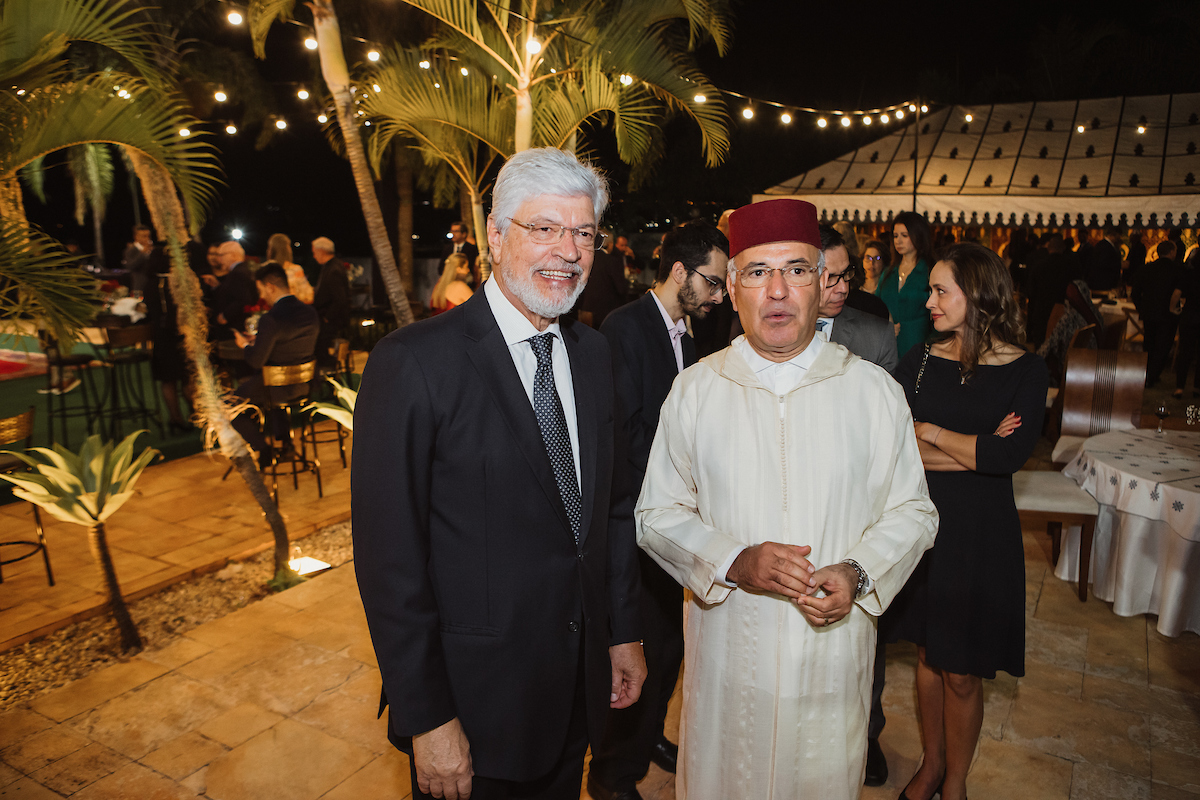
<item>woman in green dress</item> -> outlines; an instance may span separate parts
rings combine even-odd
[[[924,305],[929,296],[929,275],[933,262],[931,228],[923,216],[914,212],[902,212],[894,218],[892,233],[894,255],[890,266],[881,274],[876,293],[886,304],[896,329],[898,352],[902,358],[911,348],[924,342],[930,331],[930,317]]]

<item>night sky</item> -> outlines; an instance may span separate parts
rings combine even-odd
[[[762,100],[845,111],[885,106],[922,96],[933,105],[1199,91],[1200,16],[1193,1],[1162,2],[1133,16],[1127,3],[985,2],[893,2],[803,3],[792,0],[745,0],[737,5],[733,48],[722,59],[710,44],[697,54],[703,68],[717,86]],[[695,128],[682,119],[668,126],[669,152],[649,182],[636,193],[628,190],[628,169],[614,158],[607,132],[595,132],[589,143],[613,181],[615,201],[607,221],[621,231],[638,232],[648,223],[691,216],[714,216],[723,208],[748,202],[752,194],[884,134],[879,127],[817,130],[814,116],[797,114],[790,127],[779,123],[779,110],[756,105],[756,119],[747,123],[739,117],[744,101],[729,97],[732,149],[723,167],[705,169]],[[332,153],[311,110],[295,102],[293,85],[275,84],[275,106],[288,117],[289,127],[257,150],[253,132],[212,139],[221,149],[226,184],[204,230],[205,242],[222,240],[235,225],[246,231],[248,252],[261,254],[268,236],[279,230],[304,243],[321,234],[333,238],[344,255],[368,255],[370,250],[348,164]],[[304,32],[293,26],[277,26],[268,44],[269,61],[259,66],[269,81],[312,81],[316,60],[298,47]],[[61,168],[49,175],[50,207],[28,197],[29,218],[63,239],[74,238],[90,251],[90,228],[78,229],[70,218],[71,189]],[[118,259],[134,215],[127,185],[115,192],[104,229],[109,263]],[[419,192],[415,223],[420,245],[436,249],[457,211],[433,209]],[[250,54],[248,37],[214,23],[205,34]],[[395,193],[391,180],[379,184],[385,216],[394,217]]]

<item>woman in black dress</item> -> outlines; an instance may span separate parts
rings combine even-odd
[[[953,244],[931,270],[929,308],[935,332],[933,344],[914,348],[902,359],[896,375],[910,402],[930,492],[941,518],[938,537],[884,617],[886,641],[909,640],[918,645],[917,690],[924,749],[923,763],[900,797],[904,800],[927,800],[940,790],[942,800],[964,800],[966,775],[978,741],[983,715],[982,681],[1002,669],[1017,677],[1024,675],[1024,566],[1021,530],[1010,478],[1029,458],[1041,430],[1048,379],[1045,361],[1021,347],[1022,321],[1014,300],[1010,275],[998,255],[978,244]]]

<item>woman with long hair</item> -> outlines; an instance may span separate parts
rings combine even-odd
[[[891,265],[882,271],[876,293],[887,305],[896,328],[898,352],[902,357],[915,346],[924,342],[929,332],[930,320],[924,304],[929,292],[929,273],[933,263],[931,228],[923,216],[914,212],[902,212],[895,217],[892,230],[892,254]]]
[[[292,261],[291,243],[289,237],[282,233],[276,233],[269,238],[266,254],[266,261],[273,261],[282,265],[287,275],[290,293],[303,303],[310,305],[314,302],[314,290],[307,278],[302,267]]]
[[[966,777],[979,737],[983,716],[983,680],[1003,670],[1018,678],[1024,674],[1025,590],[1024,557],[1020,522],[1014,501],[1011,476],[1026,463],[1041,432],[1048,381],[1046,362],[1022,347],[1022,318],[1014,300],[1010,274],[997,254],[977,244],[953,244],[931,270],[928,303],[935,332],[932,343],[908,351],[895,373],[910,403],[930,494],[941,516],[937,539],[885,614],[880,626],[886,641],[909,640],[918,646],[916,686],[924,753],[922,764],[901,795],[901,800],[927,800],[940,791],[942,800],[965,800]]]
[[[434,314],[441,313],[461,304],[471,297],[472,291],[467,282],[471,275],[471,267],[469,259],[461,253],[455,253],[447,256],[441,275],[431,294],[430,306]]]
[[[881,273],[888,267],[889,262],[888,255],[889,249],[883,242],[874,239],[867,242],[863,248],[862,263],[862,290],[871,293],[877,293]]]

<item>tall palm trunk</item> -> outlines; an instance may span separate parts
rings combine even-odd
[[[27,223],[23,202],[22,191],[15,172],[10,175],[0,178],[0,218],[23,224]]]
[[[132,619],[122,594],[108,547],[104,523],[97,522],[88,528],[89,546],[93,557],[100,568],[108,596],[109,606],[119,631],[121,648],[123,652],[140,651],[144,646],[137,628]]]
[[[395,172],[398,200],[398,210],[397,225],[398,235],[397,250],[400,275],[406,292],[411,294],[414,290],[414,260],[412,240],[414,229],[413,221],[414,201],[414,172],[412,162],[407,152],[397,145],[395,156]]]
[[[472,216],[472,223],[476,231],[477,245],[479,249],[479,268],[481,280],[487,280],[490,276],[490,250],[488,244],[486,224],[482,198],[477,188],[473,186],[469,188]]]
[[[533,114],[532,101],[528,78],[524,75],[519,78],[516,93],[516,112],[514,138],[514,152],[521,152],[530,148],[532,144]]]
[[[233,427],[225,390],[220,386],[210,360],[207,339],[207,316],[203,303],[199,280],[188,264],[182,244],[188,237],[182,208],[169,175],[160,165],[131,148],[128,152],[141,184],[154,227],[169,241],[171,261],[169,285],[177,307],[177,320],[194,378],[195,408],[209,441],[215,441],[222,453],[230,459],[260,507],[272,530],[274,541],[275,580],[284,585],[296,582],[298,578],[288,565],[289,543],[286,525],[257,468],[246,442]]]
[[[354,109],[349,76],[341,41],[340,27],[331,0],[312,0],[308,5],[312,10],[323,77],[333,97],[342,134],[375,256],[397,324],[402,327],[413,322],[411,307],[395,262],[363,146]]]

